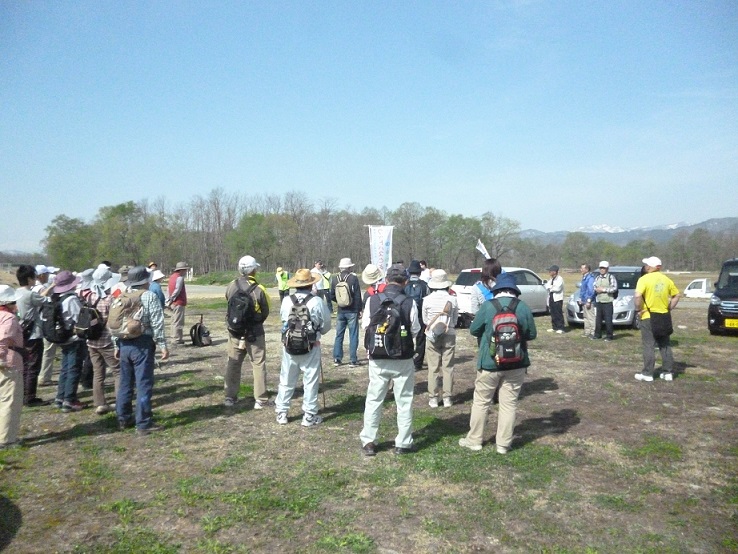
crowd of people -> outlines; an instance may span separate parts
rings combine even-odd
[[[303,378],[302,427],[313,427],[322,423],[318,399],[322,362],[322,338],[332,327],[332,316],[335,312],[335,338],[331,354],[335,367],[347,359],[349,370],[363,365],[358,352],[361,326],[366,351],[368,382],[360,441],[363,455],[375,456],[383,402],[391,390],[396,404],[398,432],[393,445],[395,454],[413,453],[412,421],[416,371],[428,365],[427,400],[430,408],[452,407],[459,306],[446,270],[429,268],[424,261],[392,264],[386,271],[370,263],[357,276],[351,258],[342,258],[334,275],[318,259],[312,269],[300,268],[291,274],[281,267],[276,272],[282,340],[280,371],[276,402],[269,397],[266,366],[267,348],[264,324],[270,316],[270,299],[266,287],[256,279],[260,264],[249,254],[238,261],[238,276],[226,287],[228,340],[224,377],[224,406],[231,409],[238,404],[243,364],[248,356],[253,375],[254,409],[274,409],[278,425],[288,424],[290,405],[300,372]],[[182,345],[187,295],[185,280],[188,264],[177,262],[164,293],[159,283],[166,277],[154,263],[111,271],[109,261],[95,267],[77,274],[43,266],[20,265],[16,274],[20,287],[0,286],[0,449],[18,444],[21,407],[47,404],[38,395],[38,386],[48,386],[57,346],[62,353],[54,405],[64,414],[84,409],[77,392],[85,363],[90,363],[93,406],[99,416],[115,411],[120,429],[134,427],[140,436],[157,430],[151,406],[156,351],[163,361],[170,356],[163,322],[165,310],[171,311],[171,338]],[[504,272],[498,260],[487,259],[470,297],[474,318],[468,332],[477,339],[476,375],[468,435],[459,440],[459,446],[475,451],[482,450],[488,411],[499,402],[495,450],[504,455],[511,447],[518,399],[530,361],[527,344],[537,337],[536,323],[512,276]],[[644,272],[636,287],[635,302],[640,315],[644,368],[634,376],[640,381],[654,381],[655,348],[659,349],[663,360],[662,379],[673,379],[673,359],[669,339],[671,328],[670,314],[680,299],[674,283],[660,271],[662,261],[653,256],[643,260]],[[612,302],[618,286],[603,260],[595,274],[583,263],[579,297],[587,336],[612,338]],[[563,332],[563,281],[557,266],[550,266],[547,286],[552,323],[551,332]],[[94,336],[83,322],[91,307],[104,324]],[[105,394],[105,379],[113,377],[114,403]],[[348,352],[343,350],[348,330]]]

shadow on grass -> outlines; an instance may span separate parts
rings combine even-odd
[[[9,546],[22,524],[23,519],[20,508],[7,497],[0,495],[0,514],[3,514],[0,518],[0,552]]]
[[[565,434],[571,428],[579,424],[581,420],[576,409],[564,409],[552,412],[550,416],[535,418],[530,418],[523,421],[514,428],[515,435],[519,435],[520,439],[516,438],[513,442],[513,447],[520,447],[530,443],[544,436]]]
[[[550,391],[558,390],[559,387],[554,378],[546,377],[524,382],[519,397],[520,399],[537,394],[543,394]]]
[[[323,420],[326,421],[351,414],[363,413],[365,404],[365,396],[361,395],[350,395],[341,402],[334,404],[328,403],[328,405],[324,412]]]

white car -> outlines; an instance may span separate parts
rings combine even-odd
[[[702,279],[694,279],[684,290],[684,294],[686,298],[704,298],[709,299],[712,295],[714,288],[710,279]]]
[[[543,285],[541,278],[535,273],[527,268],[513,267],[503,267],[503,271],[514,277],[516,286],[520,289],[521,293],[520,297],[529,307],[534,314],[543,314],[548,313],[548,292]],[[459,308],[458,326],[468,327],[475,315],[471,312],[471,295],[472,289],[480,279],[481,273],[481,268],[463,269],[450,289],[456,294]]]

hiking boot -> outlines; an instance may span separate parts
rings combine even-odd
[[[362,447],[362,451],[363,455],[368,457],[375,456],[376,454],[376,447],[375,443],[371,442],[370,442],[363,446]]]
[[[673,374],[671,373],[661,373],[660,376],[661,379],[667,381],[672,381],[673,379]]]
[[[124,422],[120,420],[118,425],[120,431],[124,431],[128,429],[132,428],[135,426],[135,422],[133,421]]]
[[[301,425],[304,427],[310,427],[319,425],[323,421],[322,417],[316,414],[314,415],[305,413],[303,417]]]
[[[36,397],[34,397],[25,402],[24,401],[24,406],[31,407],[35,407],[44,406],[48,404],[48,402],[43,400],[43,399]]]
[[[475,444],[471,442],[468,438],[464,437],[458,440],[459,446],[466,448],[473,451],[481,451],[483,447],[481,444]]]
[[[452,399],[450,397],[447,397],[443,398],[443,406],[446,408],[452,407],[453,403]]]
[[[278,412],[276,416],[276,422],[281,425],[286,425],[288,422],[287,412]]]
[[[161,426],[153,425],[150,426],[146,428],[137,428],[136,431],[136,435],[140,437],[146,436],[154,432],[159,431],[163,429]]]
[[[111,411],[111,407],[109,405],[105,404],[106,405],[102,405],[98,406],[95,410],[96,415],[104,415],[110,412]]]
[[[338,359],[334,359],[334,367],[337,367],[341,365],[341,360]]]
[[[394,451],[393,451],[395,455],[404,455],[411,454],[415,452],[415,449],[412,447],[395,447]]]
[[[232,407],[235,405],[236,401],[236,399],[231,397],[226,397],[224,400],[224,406],[227,407]]]
[[[274,407],[274,402],[270,400],[266,400],[268,401],[256,401],[254,407],[255,410],[261,410],[270,407]]]
[[[357,362],[351,362],[348,364],[348,368],[354,369],[355,368],[359,367],[359,363]]]
[[[641,373],[638,373],[634,375],[635,379],[641,381],[650,382],[654,381],[652,376],[645,375]]]
[[[438,399],[434,396],[429,398],[429,406],[432,408],[438,408],[439,406]]]
[[[71,402],[64,401],[61,410],[64,413],[78,412],[82,410],[84,406],[81,402],[77,401]]]

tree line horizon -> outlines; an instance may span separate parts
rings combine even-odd
[[[338,200],[330,198],[312,199],[303,192],[295,191],[282,195],[231,193],[217,187],[206,196],[196,196],[187,202],[172,207],[164,198],[101,207],[91,222],[58,214],[45,229],[44,252],[27,255],[0,253],[3,263],[47,263],[66,269],[81,271],[109,259],[115,268],[121,265],[145,265],[154,260],[165,273],[172,269],[178,261],[187,261],[194,269],[195,275],[236,270],[237,259],[247,254],[254,256],[261,265],[261,271],[274,271],[279,265],[291,272],[301,267],[311,268],[317,259],[323,260],[328,268],[335,270],[341,258],[350,257],[359,272],[370,260],[368,225],[393,225],[393,260],[426,260],[430,267],[439,267],[454,275],[465,268],[481,266],[485,258],[475,249],[478,238],[484,243],[490,255],[501,260],[503,265],[544,269],[554,264],[567,268],[578,268],[583,262],[594,266],[601,260],[608,260],[613,265],[641,265],[642,257],[659,255],[667,269],[678,271],[717,270],[724,260],[738,255],[738,233],[729,231],[712,233],[704,229],[679,232],[667,242],[657,243],[651,240],[633,240],[623,247],[599,238],[594,240],[582,232],[570,232],[561,244],[548,243],[538,238],[520,238],[520,222],[488,211],[478,217],[453,214],[415,202],[402,203],[397,209],[364,207],[360,212],[349,208],[337,209]]]

